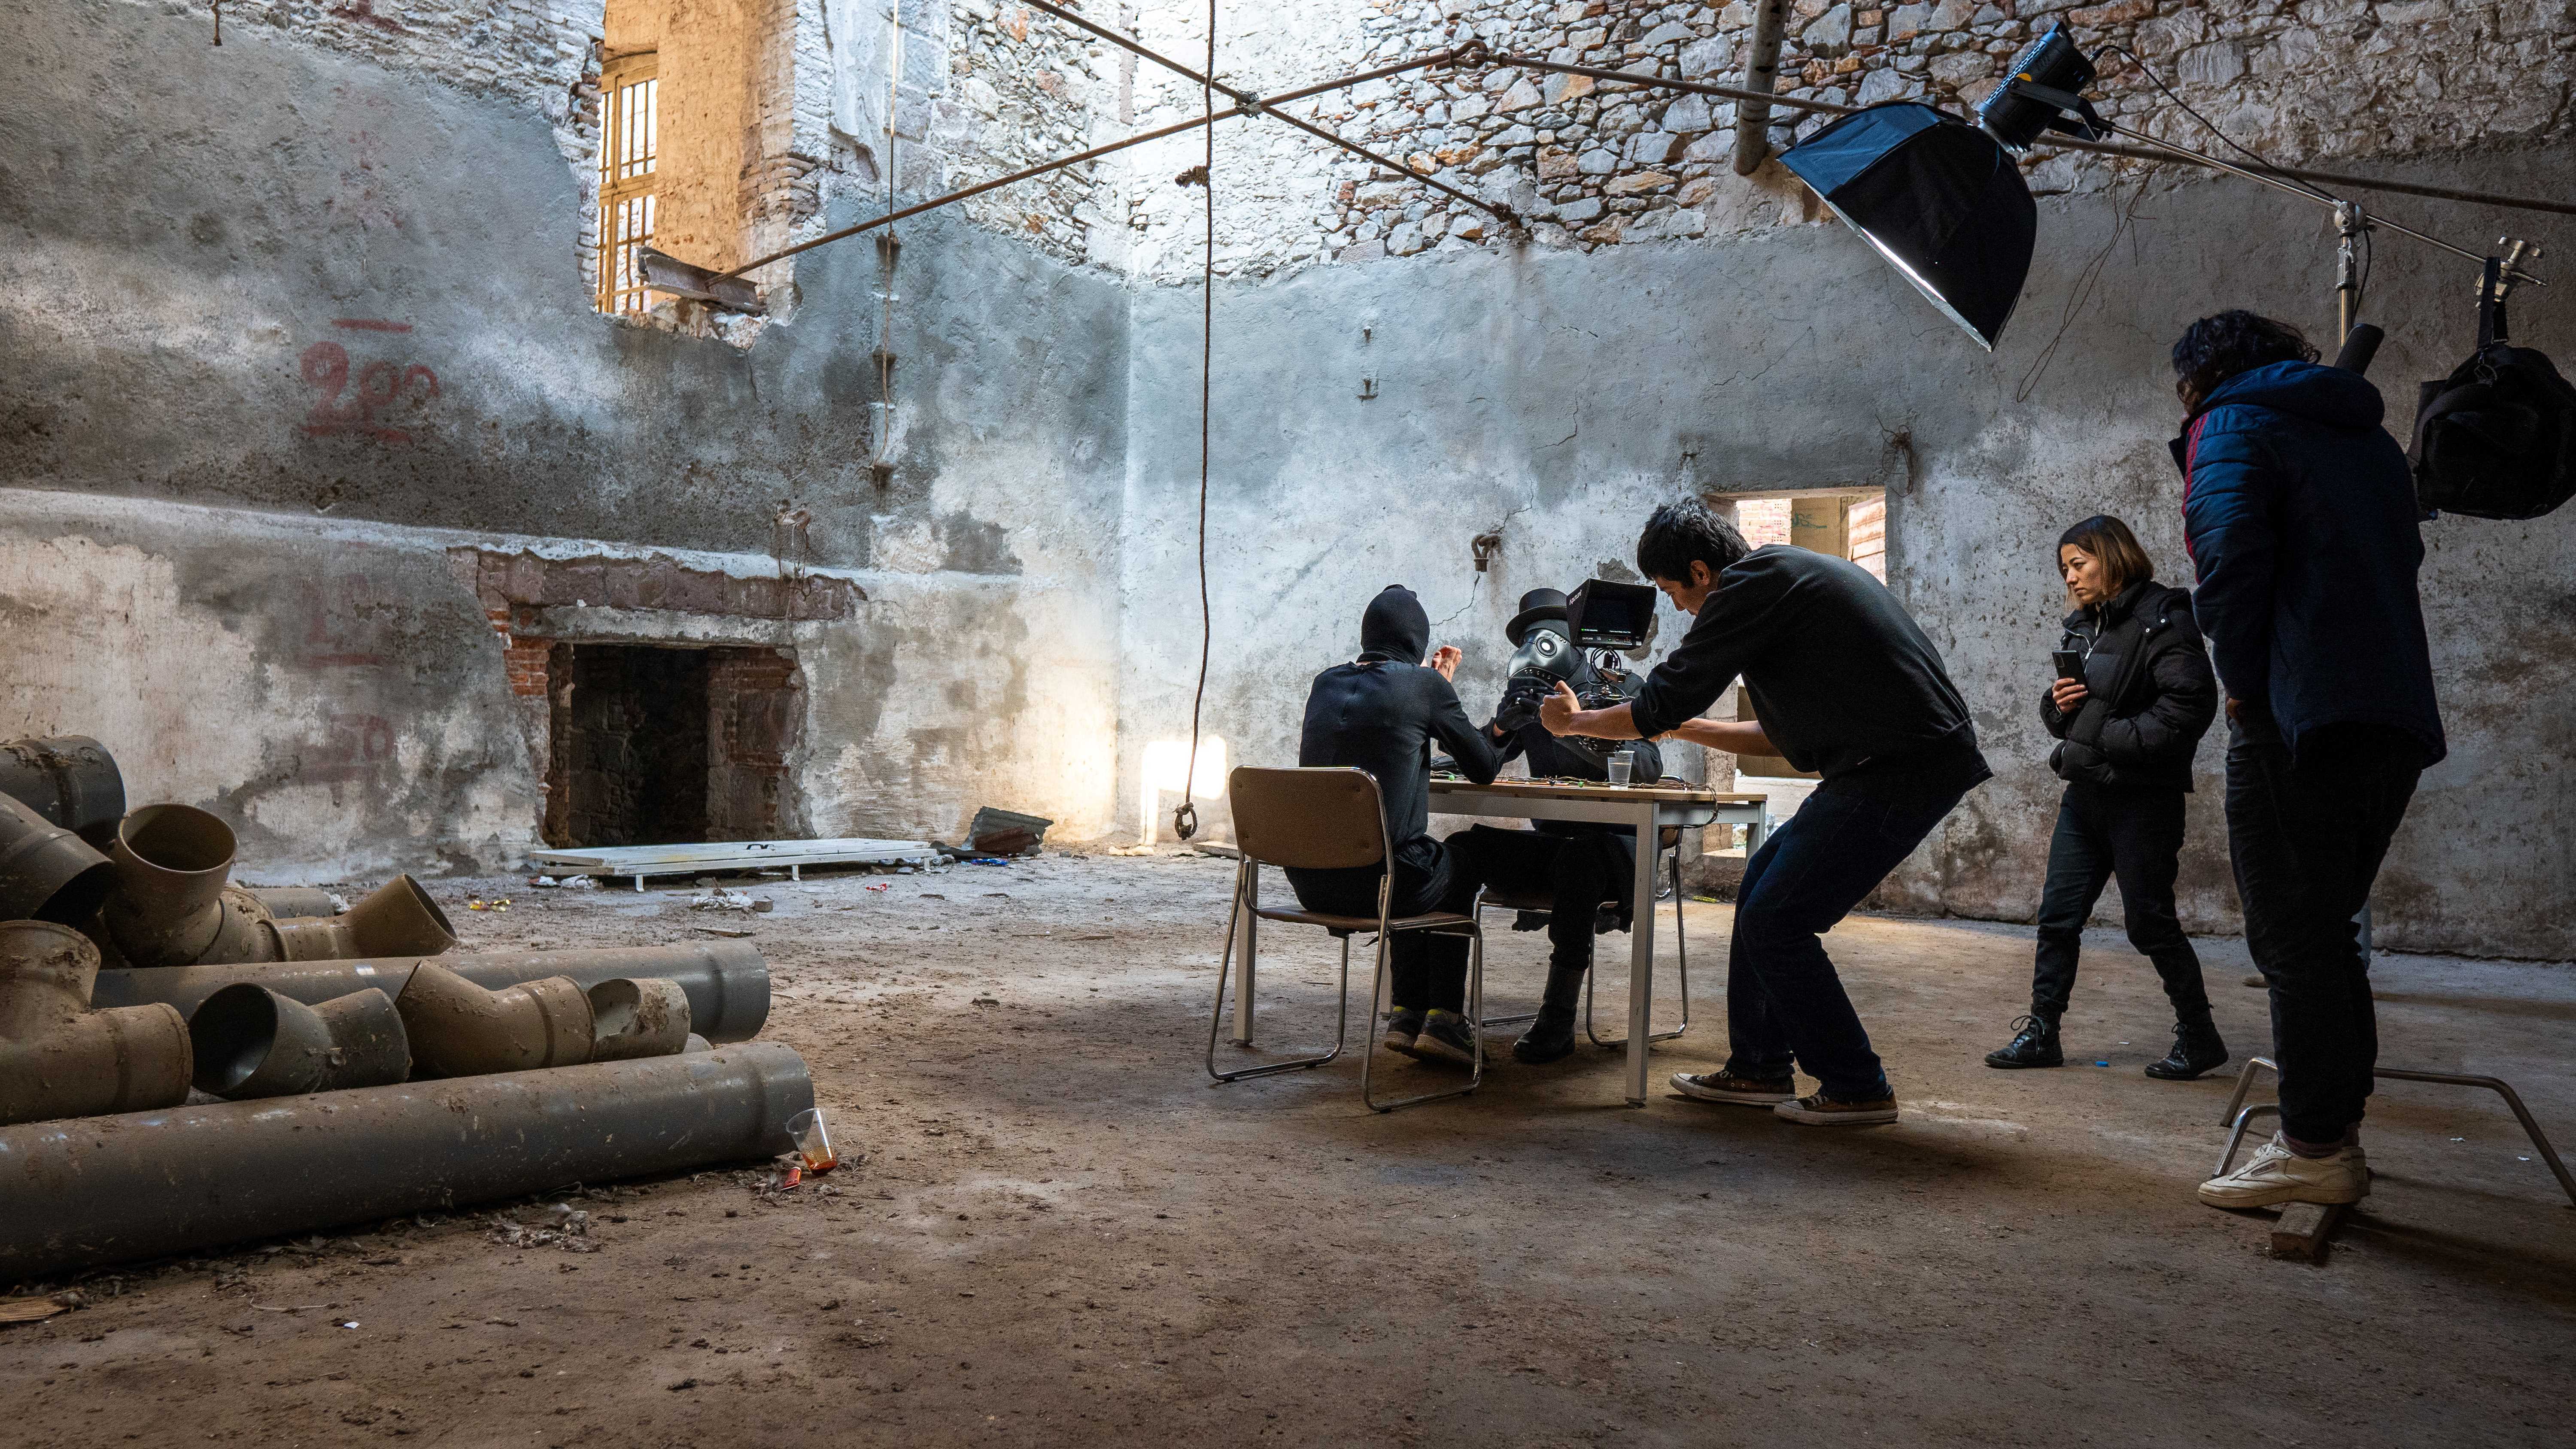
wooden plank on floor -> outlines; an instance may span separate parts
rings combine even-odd
[[[2284,1206],[2271,1232],[2270,1253],[2277,1258],[2321,1262],[2326,1255],[2330,1238],[2341,1226],[2350,1209],[2348,1204],[2327,1205],[2294,1201]]]

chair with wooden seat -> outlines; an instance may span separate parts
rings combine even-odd
[[[1350,767],[1239,768],[1229,775],[1229,798],[1240,856],[1207,1051],[1207,1068],[1216,1081],[1228,1082],[1321,1066],[1339,1057],[1347,1040],[1350,945],[1353,935],[1372,932],[1377,940],[1374,984],[1368,998],[1371,1022],[1385,991],[1393,936],[1403,931],[1427,931],[1468,936],[1471,941],[1468,1020],[1475,1021],[1482,1007],[1482,935],[1475,917],[1447,911],[1400,917],[1391,915],[1391,877],[1382,871],[1392,855],[1378,783],[1367,771]],[[1226,1071],[1215,1061],[1238,925],[1248,908],[1254,917],[1272,922],[1318,926],[1342,941],[1337,1036],[1330,1051]],[[1316,870],[1380,868],[1377,910],[1372,917],[1258,906],[1258,873],[1263,866]],[[1374,1050],[1364,1051],[1361,1089],[1364,1103],[1377,1112],[1470,1092],[1481,1082],[1484,1049],[1479,1035],[1471,1075],[1464,1086],[1381,1102],[1373,1097]]]
[[[1675,905],[1675,946],[1678,957],[1680,1022],[1673,1030],[1649,1034],[1648,1042],[1670,1040],[1686,1033],[1690,1024],[1686,943],[1683,921],[1684,899],[1681,888],[1681,830],[1666,826],[1659,836],[1658,854],[1669,856],[1664,873],[1670,882]],[[1552,915],[1553,900],[1549,897],[1525,897],[1490,889],[1481,890],[1471,908],[1481,925],[1482,913],[1489,908],[1543,916]],[[1603,1041],[1595,1031],[1593,1008],[1593,972],[1586,972],[1584,984],[1584,1032],[1595,1045],[1607,1048],[1625,1045],[1626,1038]],[[1479,1021],[1479,1028],[1492,1028],[1535,1021],[1535,1013]],[[1651,912],[1655,902],[1649,901],[1646,906]]]

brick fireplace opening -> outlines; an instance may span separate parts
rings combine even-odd
[[[618,643],[554,643],[546,653],[545,686],[549,719],[545,840],[558,847],[637,845],[768,838],[789,834],[787,759],[801,733],[805,699],[793,656],[778,650]]]

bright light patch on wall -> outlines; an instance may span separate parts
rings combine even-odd
[[[1206,802],[1222,798],[1228,773],[1228,750],[1222,737],[1200,736],[1195,774],[1190,767],[1190,741],[1186,738],[1155,741],[1145,745],[1140,773],[1139,800],[1143,845],[1156,844],[1164,815],[1163,798],[1166,793],[1179,794],[1187,783],[1195,800]]]

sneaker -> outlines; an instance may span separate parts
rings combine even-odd
[[[1796,1096],[1793,1078],[1755,1079],[1737,1077],[1724,1070],[1706,1074],[1675,1074],[1669,1079],[1672,1088],[1684,1096],[1698,1100],[1770,1108],[1792,1101]]]
[[[2254,1208],[2290,1202],[2341,1204],[2356,1202],[2369,1194],[2370,1175],[2363,1149],[2358,1144],[2344,1147],[2325,1158],[2304,1158],[2292,1152],[2278,1132],[2246,1162],[2225,1175],[2202,1182],[2196,1192],[2202,1203],[2221,1208]]]
[[[2013,1024],[2016,1034],[2007,1045],[1986,1055],[1984,1061],[1988,1067],[2007,1069],[2059,1067],[2064,1063],[2057,1021],[2034,1014],[2018,1017]]]
[[[1853,1126],[1892,1123],[1900,1119],[1898,1103],[1892,1096],[1868,1101],[1848,1102],[1831,1099],[1821,1092],[1781,1103],[1773,1108],[1775,1115],[1787,1120],[1807,1125]]]
[[[1424,1012],[1412,1009],[1398,1009],[1387,1017],[1382,1043],[1386,1049],[1409,1056],[1416,1055],[1416,1043],[1424,1022]]]
[[[1462,1014],[1434,1008],[1427,1013],[1411,1054],[1423,1062],[1442,1063],[1472,1068],[1478,1063],[1478,1037],[1474,1027]]]

